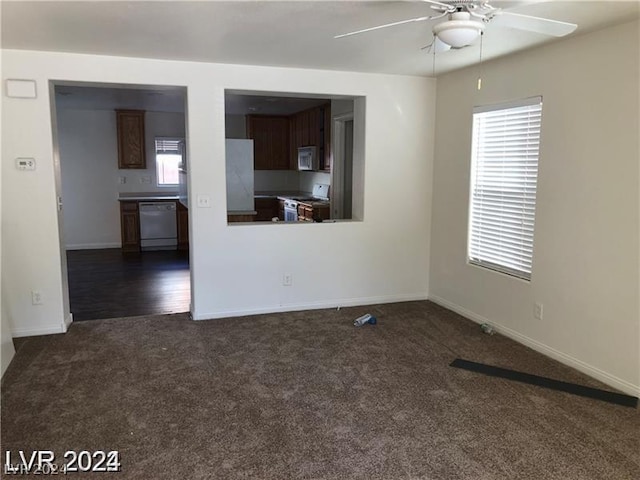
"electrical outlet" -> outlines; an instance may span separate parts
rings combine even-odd
[[[534,306],[534,317],[535,319],[542,320],[543,318],[543,304],[539,303],[535,303]]]
[[[289,273],[285,273],[283,276],[283,286],[292,286],[293,281],[292,274]]]
[[[42,295],[40,291],[34,290],[32,291],[31,292],[32,300],[32,304],[35,305],[42,305],[43,303]]]

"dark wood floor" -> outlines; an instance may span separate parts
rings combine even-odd
[[[67,258],[71,312],[75,321],[157,314],[188,312],[190,305],[190,285],[188,253],[177,251],[156,251],[123,255],[120,249],[101,249],[67,251]]]

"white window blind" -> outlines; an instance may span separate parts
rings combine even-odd
[[[180,138],[175,138],[157,137],[155,140],[157,184],[161,186],[176,187],[179,183],[179,171],[180,165],[183,159],[182,154],[184,145],[183,144],[184,140]]]
[[[182,139],[160,138],[155,138],[156,152],[158,154],[173,154],[175,155],[180,154],[180,144],[183,140]]]
[[[474,108],[473,129],[468,259],[470,263],[485,267],[528,280],[531,278],[539,149],[542,107],[542,97],[535,97],[516,103]]]

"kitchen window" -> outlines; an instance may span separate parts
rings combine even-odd
[[[183,144],[184,140],[180,138],[159,138],[155,138],[156,162],[156,166],[157,182],[158,186],[178,186],[179,182],[179,169],[182,158]]]
[[[470,208],[468,248],[468,263],[515,276],[528,281],[531,277],[534,233],[537,180],[542,110],[542,97],[532,97],[519,102],[475,108],[473,114]]]

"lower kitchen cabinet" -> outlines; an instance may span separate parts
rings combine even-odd
[[[189,231],[188,208],[178,201],[177,206],[177,249],[184,251],[189,250]]]
[[[120,201],[121,241],[121,249],[123,253],[137,253],[141,252],[141,233],[139,200],[135,200],[127,201]],[[188,209],[178,202],[171,200],[170,202],[176,203],[177,250],[185,250],[189,250],[189,232]],[[149,201],[159,202],[150,197]]]
[[[312,222],[316,219],[324,220],[328,220],[330,217],[330,209],[328,205],[322,205],[322,206],[300,203],[298,205],[298,221]]]
[[[279,206],[278,199],[274,197],[272,198],[261,198],[255,198],[255,209],[257,213],[255,217],[255,221],[271,221],[273,217],[277,217],[278,215]]]
[[[253,222],[254,220],[255,214],[229,214],[228,213],[227,218],[228,223],[236,223]]]
[[[138,205],[138,201],[120,201],[121,225],[121,235],[122,249],[123,253],[128,252],[140,252],[140,222]]]

